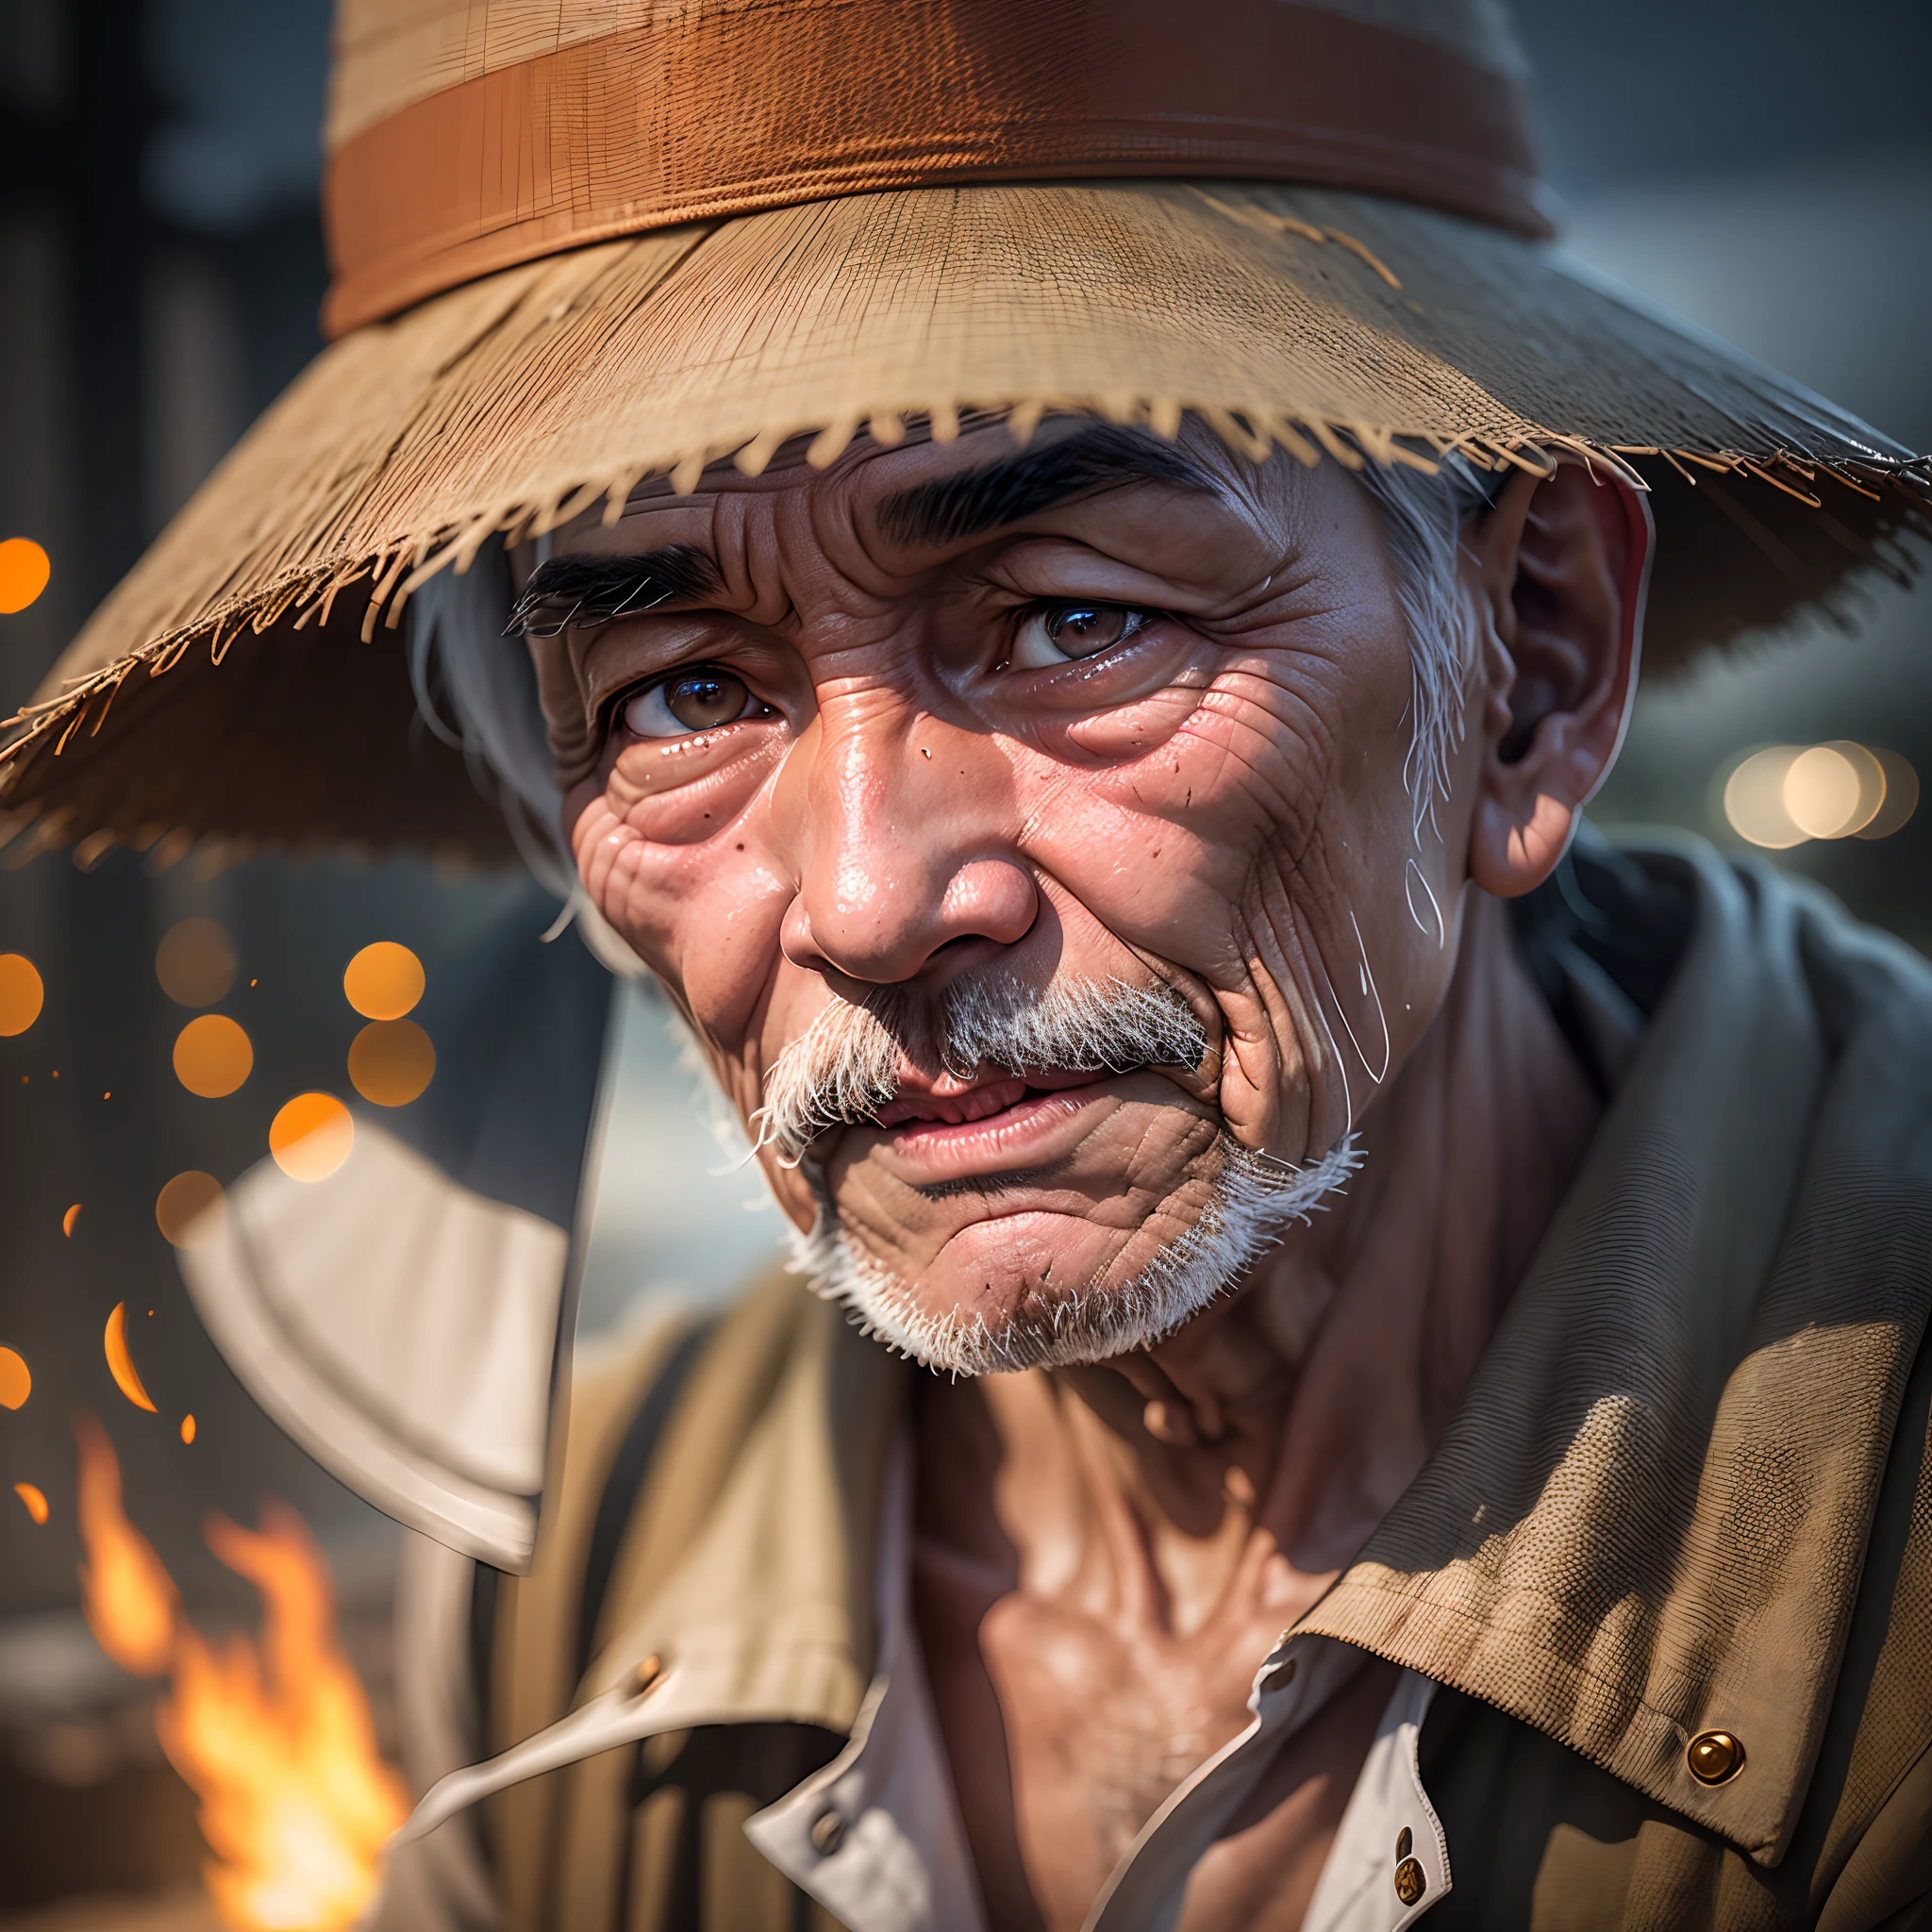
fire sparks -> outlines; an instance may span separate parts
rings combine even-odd
[[[14,1491],[21,1500],[35,1525],[43,1525],[48,1520],[49,1507],[44,1493],[35,1485],[25,1481],[13,1484]]]
[[[261,1591],[266,1620],[259,1646],[240,1636],[212,1644],[180,1618],[172,1580],[120,1511],[118,1470],[103,1431],[90,1421],[83,1432],[82,1530],[93,1569],[106,1569],[110,1549],[138,1544],[152,1568],[142,1574],[146,1613],[169,1632],[165,1654],[146,1674],[172,1667],[172,1694],[158,1710],[157,1730],[170,1761],[201,1799],[200,1825],[214,1856],[204,1874],[220,1917],[238,1932],[346,1932],[375,1895],[381,1847],[408,1809],[400,1782],[379,1758],[366,1696],[334,1635],[332,1592],[325,1557],[300,1518],[284,1505],[268,1505],[259,1534],[211,1517],[205,1534],[216,1557]],[[96,1490],[92,1518],[88,1498],[92,1454]],[[88,1610],[98,1637],[93,1585],[89,1583]]]
[[[114,1381],[129,1402],[151,1413],[157,1412],[156,1406],[148,1394],[132,1362],[125,1337],[125,1304],[118,1303],[110,1314],[104,1332],[104,1346],[107,1362]]]

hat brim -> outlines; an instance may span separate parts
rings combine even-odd
[[[1081,409],[1171,435],[1191,411],[1248,455],[1424,462],[1454,449],[1485,465],[1540,467],[1564,450],[1635,475],[1651,490],[1659,535],[1645,651],[1653,674],[1825,599],[1859,568],[1904,570],[1925,524],[1924,480],[1906,450],[1768,369],[1599,283],[1551,249],[1455,216],[1367,195],[1217,181],[1037,184],[919,189],[856,195],[586,247],[487,277],[335,342],[257,425],[89,623],[0,754],[0,807],[88,852],[159,839],[457,848],[491,859],[511,850],[491,808],[408,726],[413,696],[391,629],[402,599],[432,570],[464,566],[489,537],[540,532],[604,503],[614,514],[641,478],[668,473],[681,489],[726,456],[753,474],[798,435],[827,462],[862,428],[889,442],[918,419],[943,440],[966,412],[1004,412],[1023,436],[1043,412]]]

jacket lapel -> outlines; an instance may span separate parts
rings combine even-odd
[[[1677,868],[1696,894],[1697,923],[1685,958],[1576,1183],[1436,1455],[1304,1628],[1350,1641],[1499,1707],[1774,1866],[1782,1855],[1802,1803],[1829,1707],[1899,1403],[1926,1320],[1932,1141],[1922,1117],[1932,1056],[1923,969],[1890,942],[1854,929],[1824,898],[1761,869],[1740,874],[1710,856],[1663,852],[1644,862]],[[1743,1767],[1716,1786],[1692,1776],[1687,1746],[1707,1730],[1740,1740]]]

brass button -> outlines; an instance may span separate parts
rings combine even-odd
[[[1407,1859],[1409,1856],[1412,1849],[1413,1839],[1411,1829],[1406,1826],[1398,1834],[1395,1843],[1395,1858],[1399,1861]]]
[[[1406,1907],[1413,1906],[1422,1899],[1427,1889],[1426,1876],[1421,1864],[1413,1857],[1404,1858],[1396,1868],[1393,1879],[1394,1889],[1399,1901]]]
[[[1707,1787],[1722,1785],[1737,1774],[1743,1765],[1745,1755],[1741,1742],[1732,1734],[1719,1729],[1701,1733],[1691,1740],[1687,1751],[1687,1763],[1691,1775]]]
[[[842,1842],[846,1829],[845,1821],[837,1809],[829,1808],[820,1814],[810,1827],[810,1840],[815,1849],[823,1856],[829,1857],[838,1851]]]

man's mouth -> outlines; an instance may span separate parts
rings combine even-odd
[[[1110,1076],[1106,1069],[1075,1072],[1039,1072],[970,1085],[943,1092],[901,1090],[900,1096],[879,1108],[873,1117],[877,1126],[890,1128],[908,1123],[935,1123],[956,1125],[980,1122],[1018,1105],[1030,1094],[1043,1094],[1089,1085]]]
[[[891,1152],[933,1178],[1024,1168],[1056,1159],[1066,1150],[1054,1143],[1065,1137],[1060,1131],[1095,1097],[1086,1091],[1119,1077],[1106,1069],[1077,1072],[1041,1072],[998,1077],[943,1092],[906,1090],[876,1111],[873,1123],[885,1133]]]

